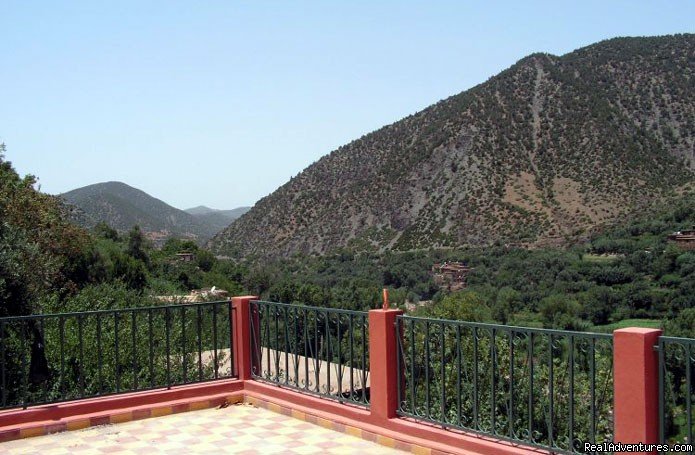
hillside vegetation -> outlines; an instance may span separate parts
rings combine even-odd
[[[68,222],[65,205],[57,198],[34,191],[32,175],[21,179],[9,163],[0,157],[0,317],[10,315],[117,308],[162,304],[152,296],[185,294],[192,289],[215,286],[228,290],[231,294],[252,293],[274,301],[361,310],[380,306],[380,290],[387,286],[391,291],[391,301],[400,306],[418,303],[417,313],[444,318],[585,330],[639,318],[652,325],[664,325],[668,334],[695,337],[695,251],[686,251],[667,241],[667,234],[695,225],[695,195],[683,196],[671,205],[593,237],[590,242],[567,249],[550,247],[527,249],[498,244],[487,248],[437,249],[407,252],[357,253],[346,248],[324,256],[298,255],[246,266],[220,260],[191,241],[171,239],[159,250],[154,250],[137,227],[122,235],[102,222],[89,232]],[[462,261],[472,267],[467,289],[453,293],[437,288],[430,272],[433,262]],[[182,251],[194,252],[194,262],[176,261],[175,254]]]
[[[200,249],[192,240],[168,239],[161,249],[154,249],[139,227],[133,227],[123,235],[102,221],[89,231],[72,223],[72,209],[59,197],[44,194],[34,189],[35,178],[31,175],[21,178],[4,156],[5,146],[0,143],[0,317],[30,314],[122,308],[162,304],[154,295],[185,295],[192,289],[215,286],[228,290],[232,294],[241,293],[241,269],[229,262],[218,261],[210,252]],[[175,254],[182,251],[194,252],[195,260],[190,262],[176,261]]]
[[[244,280],[247,289],[269,300],[356,309],[375,308],[381,305],[380,288],[390,288],[390,300],[399,306],[422,303],[415,312],[427,316],[528,326],[582,330],[609,330],[625,320],[637,318],[632,325],[665,326],[668,334],[695,337],[695,250],[686,251],[667,241],[667,234],[695,225],[695,195],[682,198],[669,207],[614,228],[584,244],[568,249],[548,247],[531,250],[505,246],[408,252],[366,253],[356,254],[345,249],[322,257],[297,256],[253,266]],[[451,293],[436,287],[430,271],[432,264],[443,261],[462,261],[473,268],[465,290]]]
[[[254,208],[208,243],[213,252],[248,258],[288,257],[294,254],[324,254],[338,248],[369,252],[490,245],[497,241],[508,245],[536,247],[573,244],[586,239],[596,230],[650,206],[693,189],[695,162],[695,58],[695,34],[646,38],[618,38],[591,45],[560,57],[546,54],[532,54],[481,85],[437,103],[417,113],[356,140],[327,155],[256,204]]]
[[[244,208],[226,211],[218,211],[210,209],[200,211],[193,209],[193,213],[177,209],[142,191],[120,182],[104,182],[79,188],[60,195],[64,200],[78,208],[73,218],[86,228],[93,228],[98,222],[104,222],[123,233],[129,230],[136,225],[152,239],[162,243],[168,238],[181,237],[200,242],[205,241],[227,226],[242,213]]]

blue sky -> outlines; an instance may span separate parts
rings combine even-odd
[[[139,188],[181,209],[201,204],[221,208],[250,205],[335,148],[456,93],[477,85],[532,52],[560,54],[614,36],[660,35],[695,31],[695,1],[470,2],[458,1],[302,1],[186,2],[124,1],[44,2],[0,0],[0,141],[7,143],[7,157],[21,174],[36,174],[44,192],[57,193],[100,181],[119,180]]]

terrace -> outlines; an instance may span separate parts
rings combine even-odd
[[[121,451],[125,453],[281,452],[302,453],[405,450],[418,453],[513,454],[585,452],[584,443],[693,443],[693,373],[695,340],[664,337],[655,329],[620,329],[611,334],[594,334],[417,318],[389,308],[360,312],[258,301],[255,297],[236,297],[228,301],[76,313],[0,318],[0,450],[4,453],[44,452],[48,447],[56,453]]]

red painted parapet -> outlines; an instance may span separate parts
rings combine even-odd
[[[233,346],[234,350],[237,376],[239,380],[250,380],[253,362],[251,342],[250,309],[250,301],[259,299],[257,296],[241,296],[232,298],[232,308]]]
[[[614,331],[614,441],[624,443],[638,443],[653,444],[658,443],[658,430],[659,426],[658,415],[658,354],[654,348],[662,331],[657,329],[635,328],[627,328]]]
[[[398,388],[397,344],[395,326],[396,316],[402,314],[402,310],[393,309],[385,310],[369,310],[370,391],[370,408],[372,416],[380,420],[385,420],[396,417],[396,413],[399,401]]]

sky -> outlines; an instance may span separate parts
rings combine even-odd
[[[691,0],[546,2],[492,1],[210,1],[61,1],[0,0],[0,141],[7,145],[6,157],[20,173],[37,175],[41,191],[54,194],[102,181],[122,181],[181,209],[203,204],[220,210],[254,204],[324,155],[348,142],[486,80],[530,53],[545,52],[560,55],[604,39],[620,36],[646,36],[695,32],[695,2]]]

